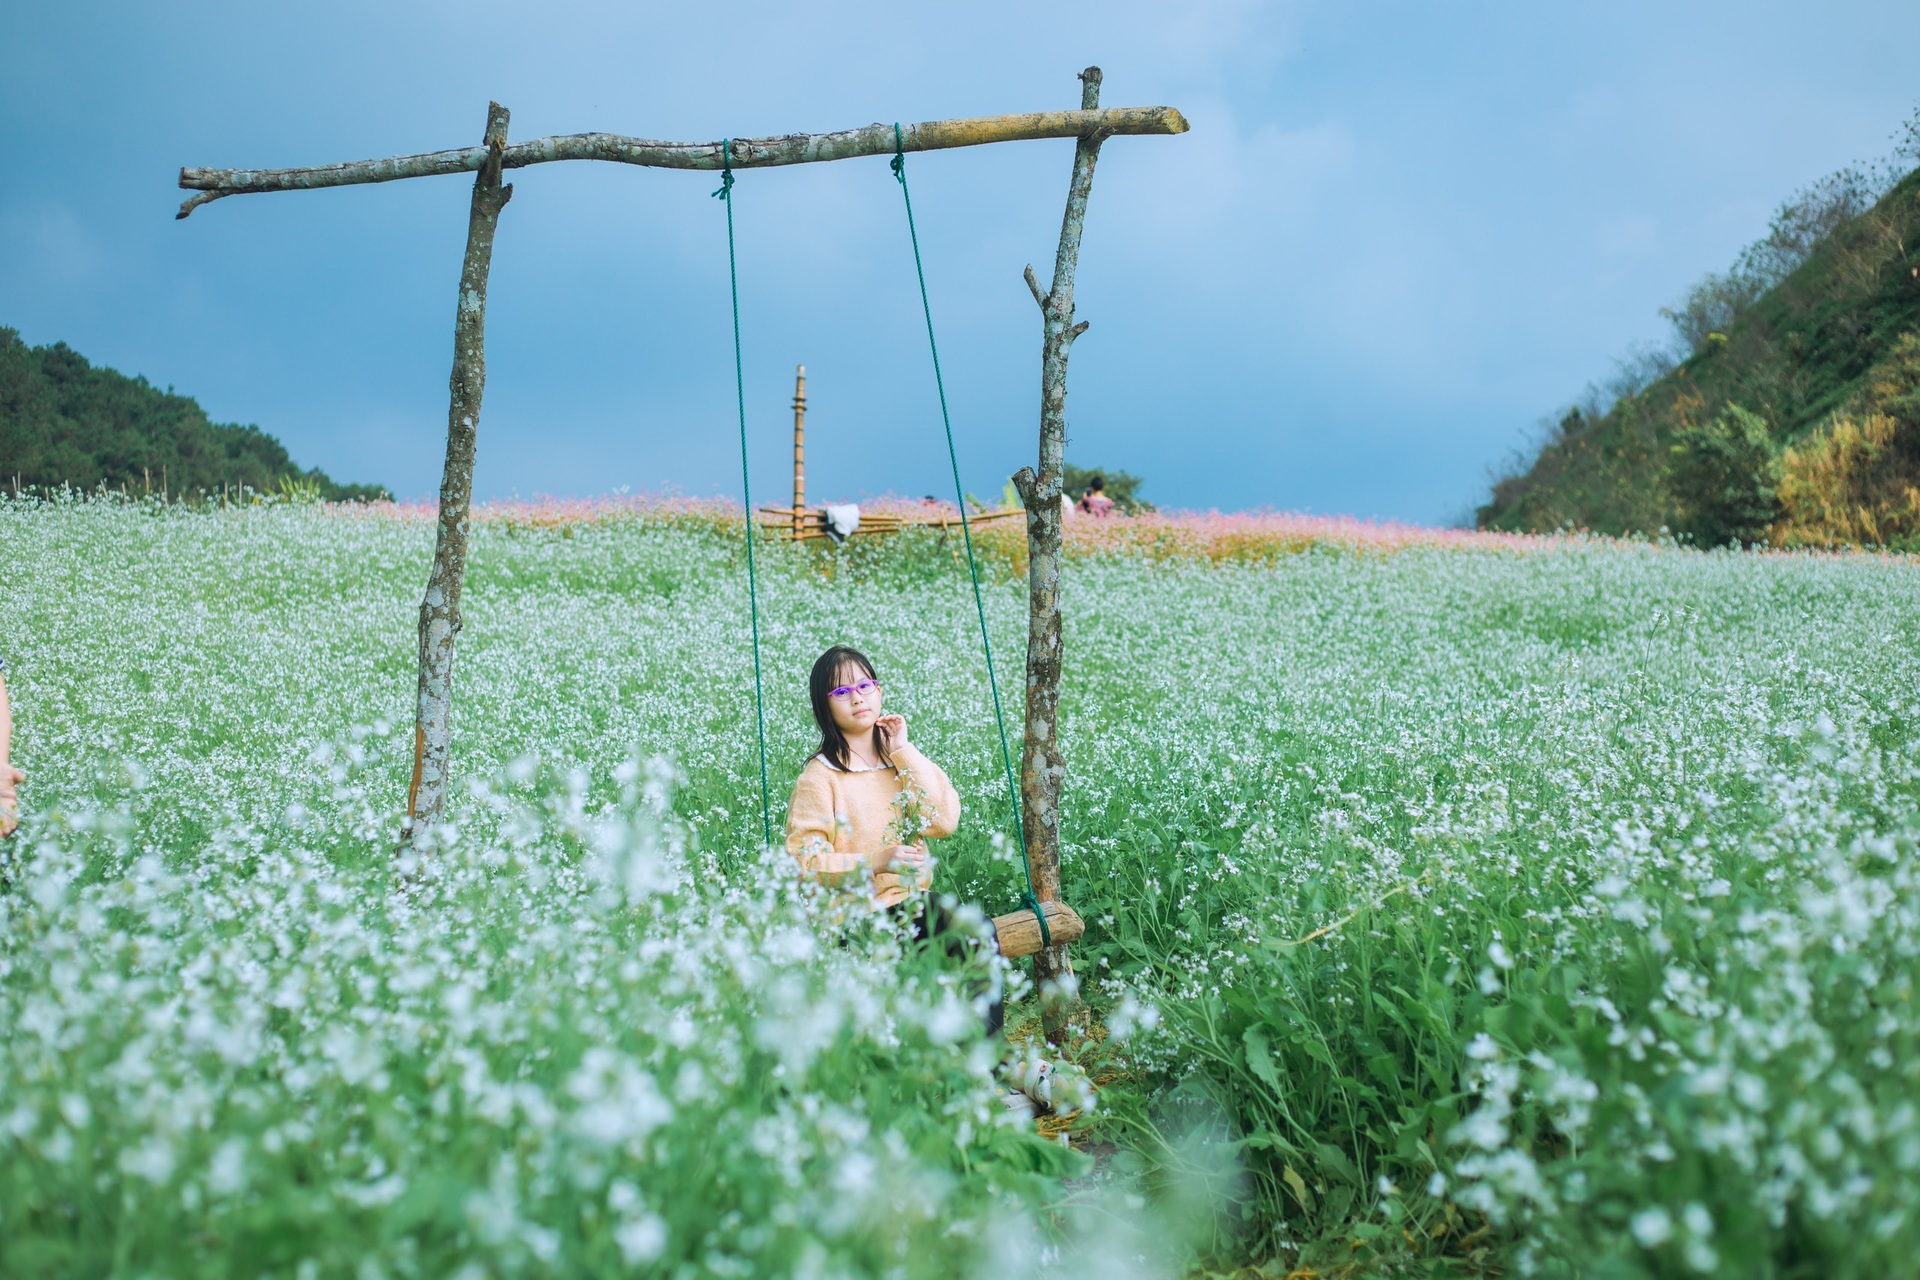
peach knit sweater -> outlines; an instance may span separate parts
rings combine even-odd
[[[926,837],[939,838],[953,834],[960,818],[960,799],[944,771],[911,745],[894,753],[894,766],[841,771],[817,755],[809,760],[795,783],[788,814],[786,848],[800,863],[802,872],[834,887],[862,887],[871,878],[873,900],[880,906],[890,906],[908,897],[908,887],[896,872],[872,872],[872,855],[894,844],[921,845]],[[904,786],[903,769],[924,795],[920,808],[927,825],[916,839],[889,830],[900,816],[898,798]]]

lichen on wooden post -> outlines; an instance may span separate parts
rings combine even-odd
[[[484,142],[487,156],[476,177],[457,303],[446,456],[439,498],[435,553],[419,616],[419,654],[414,768],[403,837],[416,846],[425,832],[441,817],[449,784],[452,676],[455,648],[462,625],[460,602],[468,549],[474,457],[485,379],[484,329],[487,287],[492,249],[500,214],[513,191],[500,180],[510,112],[490,102]]]
[[[1012,478],[1026,508],[1029,545],[1029,628],[1026,673],[1026,718],[1021,773],[1021,797],[1027,853],[1038,898],[1044,902],[1061,898],[1058,806],[1066,770],[1058,736],[1058,706],[1063,654],[1060,591],[1066,380],[1070,346],[1089,326],[1074,319],[1073,285],[1083,225],[1098,151],[1108,133],[1097,129],[1081,134],[1076,146],[1069,191],[1050,289],[1043,295],[1030,265],[1024,275],[1044,319],[1038,471],[1025,467]],[[1073,974],[1066,946],[1056,945],[1035,954],[1035,979],[1042,986]],[[1101,69],[1092,66],[1082,73],[1084,112],[1098,108]],[[1065,1015],[1054,1001],[1043,1016],[1047,1038],[1056,1042],[1065,1028]]]

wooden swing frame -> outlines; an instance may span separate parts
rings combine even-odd
[[[403,840],[416,846],[443,811],[450,780],[452,670],[467,556],[474,452],[485,379],[484,330],[487,283],[498,220],[514,189],[500,181],[504,170],[563,160],[588,160],[695,170],[745,169],[1049,138],[1076,138],[1072,173],[1051,286],[1044,294],[1030,265],[1023,275],[1044,320],[1038,465],[1013,477],[1027,520],[1029,547],[1029,615],[1025,723],[1020,785],[1027,856],[1051,945],[1043,946],[1040,922],[1031,909],[996,918],[1003,955],[1034,955],[1040,983],[1072,973],[1066,946],[1085,931],[1078,915],[1060,901],[1058,804],[1066,769],[1056,730],[1063,643],[1059,605],[1066,376],[1070,346],[1089,326],[1074,319],[1074,278],[1091,181],[1101,144],[1112,135],[1179,135],[1189,126],[1173,107],[1099,108],[1100,68],[1083,70],[1081,109],[955,120],[709,143],[668,143],[595,132],[507,145],[508,110],[492,102],[480,146],[421,155],[280,170],[182,168],[178,185],[199,192],[182,203],[176,218],[229,195],[343,186],[466,172],[476,172],[456,313],[447,449],[439,497],[435,553],[420,611],[415,753]],[[802,520],[798,503],[785,513],[796,537]],[[1062,1025],[1055,1013],[1046,1022],[1050,1039]]]

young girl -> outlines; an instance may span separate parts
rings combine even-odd
[[[927,888],[931,876],[925,839],[949,836],[958,828],[960,799],[943,771],[910,743],[904,717],[882,712],[882,691],[871,662],[855,649],[835,645],[815,662],[808,682],[812,708],[821,736],[821,744],[796,781],[789,809],[786,845],[806,874],[834,887],[870,889],[875,904],[891,908],[908,899],[910,888]]]
[[[833,886],[869,893],[878,906],[892,910],[909,901],[912,888],[930,888],[931,866],[924,839],[949,836],[958,828],[960,798],[943,770],[910,743],[904,717],[882,712],[882,690],[873,664],[856,649],[836,645],[815,661],[808,687],[822,742],[797,779],[789,807],[786,846],[806,874]],[[1078,1075],[1080,1095],[1068,1090],[1063,1099],[1086,1094],[1084,1073],[1069,1064],[1050,1063],[1031,1052],[1008,1068],[1009,1105],[1044,1108],[1078,1107],[1053,1096],[1058,1074]],[[980,945],[972,935],[953,929],[949,913],[923,897],[913,903],[912,929],[917,941],[935,940],[951,958],[964,959]],[[1005,1009],[997,969],[984,994],[984,1034],[990,1039],[1001,1035]],[[990,925],[986,945],[994,945]]]
[[[18,825],[18,804],[17,785],[25,781],[25,775],[11,765],[9,757],[11,737],[11,710],[4,678],[6,668],[4,659],[0,659],[0,839],[11,835]]]

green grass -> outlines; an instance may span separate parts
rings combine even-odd
[[[552,530],[479,524],[456,682],[457,822],[408,887],[390,856],[407,773],[414,620],[431,527],[284,507],[220,513],[0,503],[0,540],[12,550],[1,625],[29,806],[0,913],[0,1272],[29,1275],[123,1272],[289,1274],[865,1274],[1156,1273],[1247,1264],[1400,1273],[1827,1275],[1897,1273],[1920,1244],[1920,1028],[1915,835],[1920,576],[1904,561],[1736,555],[1573,541],[1500,550],[1309,551],[1264,568],[1080,558],[1067,566],[1065,885],[1090,930],[1076,950],[1082,993],[1116,1035],[1098,1066],[1114,1075],[1072,1153],[996,1121],[989,1060],[964,1033],[967,978],[876,938],[824,943],[818,905],[754,852],[759,823],[741,550],[711,525],[644,518]],[[767,546],[762,603],[776,792],[810,750],[803,673],[831,642],[866,649],[919,744],[956,780],[967,818],[939,853],[941,889],[995,914],[1018,899],[986,689],[964,580],[936,545],[831,553]],[[1016,694],[1025,590],[1004,574],[986,604]]]

